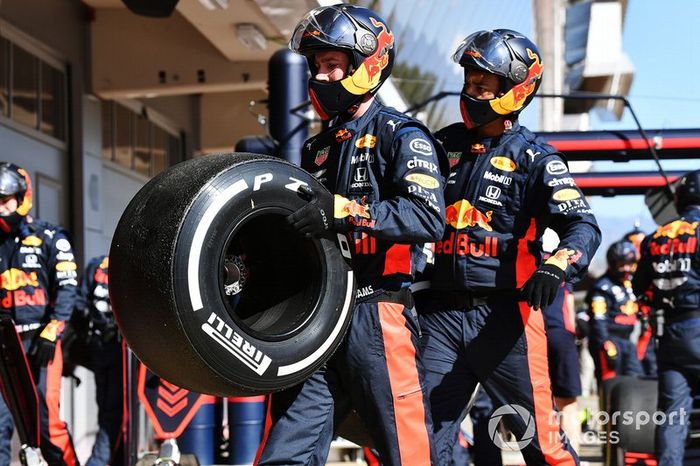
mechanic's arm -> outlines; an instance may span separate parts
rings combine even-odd
[[[634,274],[632,282],[633,289],[635,296],[643,296],[646,291],[651,287],[652,281],[652,258],[649,252],[649,244],[652,238],[652,235],[648,235],[643,241],[640,247],[641,257],[637,265],[637,268]]]
[[[529,203],[530,207],[539,208],[539,212],[535,212],[535,218],[540,219],[558,234],[560,241],[556,249],[545,263],[553,265],[564,271],[566,282],[575,283],[583,277],[601,241],[601,233],[591,209],[582,192],[575,184],[562,157],[555,153],[546,156],[539,160],[531,173],[528,188],[536,197]],[[561,181],[566,180],[568,184]]]
[[[589,343],[592,348],[598,351],[605,341],[609,339],[607,324],[608,301],[605,295],[593,289],[593,291],[586,301],[589,307],[590,327]]]
[[[445,227],[444,217],[445,207],[443,193],[445,179],[446,157],[441,146],[420,128],[410,127],[398,132],[392,145],[393,151],[392,161],[383,182],[387,184],[382,191],[390,196],[385,199],[369,203],[367,211],[368,217],[363,222],[360,216],[347,215],[339,220],[349,223],[353,230],[367,232],[378,238],[406,243],[436,241],[441,239]],[[345,207],[336,198],[336,214],[353,210]]]
[[[62,322],[66,321],[70,318],[76,304],[77,284],[77,266],[75,261],[71,244],[66,235],[61,229],[56,231],[50,251],[48,272],[51,285],[50,289],[51,295],[50,299],[54,304],[50,317],[51,321],[57,321]]]

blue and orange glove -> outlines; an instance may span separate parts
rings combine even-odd
[[[538,310],[545,308],[552,304],[561,285],[567,276],[562,269],[555,265],[549,264],[545,264],[536,270],[524,285],[522,289],[522,296],[533,309]]]
[[[602,350],[605,357],[608,369],[613,371],[616,370],[618,363],[618,351],[616,345],[611,340],[606,340],[602,346]]]
[[[53,360],[55,353],[57,340],[63,328],[64,323],[56,320],[52,320],[47,324],[43,330],[35,339],[30,347],[28,354],[29,360],[34,366],[41,367],[45,367]]]

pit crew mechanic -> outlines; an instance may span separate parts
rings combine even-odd
[[[86,320],[90,330],[87,345],[89,353],[89,367],[94,374],[96,400],[98,408],[98,429],[90,456],[85,466],[100,466],[123,463],[123,444],[122,427],[124,412],[123,406],[124,392],[123,376],[124,368],[123,361],[122,338],[113,315],[109,294],[109,256],[101,255],[91,259],[85,268],[85,272],[81,280],[75,312]]]
[[[633,280],[634,293],[639,296],[651,289],[652,308],[663,310],[665,324],[659,339],[657,358],[659,383],[658,408],[666,414],[666,421],[656,427],[656,447],[659,466],[682,465],[688,428],[687,424],[694,397],[700,395],[700,189],[700,169],[684,174],[677,187],[675,194],[675,204],[680,217],[658,228],[655,232],[644,239],[641,249],[641,258]]]
[[[602,382],[619,375],[643,375],[643,369],[637,353],[637,347],[631,339],[631,335],[637,323],[638,304],[630,282],[638,260],[637,250],[632,242],[621,240],[610,245],[606,254],[608,265],[606,273],[594,282],[586,297],[586,301],[590,319],[589,350],[594,361],[599,390],[603,386]]]
[[[444,228],[443,173],[447,173],[447,161],[423,124],[379,103],[373,96],[391,72],[394,58],[394,38],[385,21],[368,9],[345,4],[312,9],[296,28],[289,47],[307,58],[311,74],[309,93],[313,107],[329,127],[306,142],[302,154],[302,167],[314,174],[335,195],[299,190],[309,203],[287,219],[295,230],[306,236],[347,234],[352,255],[352,267],[358,279],[357,300],[348,333],[332,359],[303,384],[271,397],[269,424],[257,464],[325,464],[334,431],[352,407],[358,412],[373,439],[383,465],[431,464],[430,420],[427,399],[422,390],[422,369],[418,347],[419,326],[408,287],[425,262],[424,243],[439,240]]]
[[[459,99],[464,123],[455,123],[435,133],[448,153],[452,168],[445,192],[447,225],[443,238],[435,246],[435,266],[432,281],[433,299],[419,311],[422,333],[421,343],[431,406],[439,465],[448,463],[469,395],[479,381],[494,401],[496,415],[501,415],[519,440],[527,464],[577,464],[579,460],[567,441],[561,441],[559,424],[549,415],[554,410],[547,362],[546,337],[541,309],[551,304],[562,282],[580,279],[600,241],[600,231],[586,201],[572,178],[562,155],[519,124],[516,116],[532,99],[541,81],[543,68],[537,47],[522,34],[506,29],[476,32],[465,39],[453,57],[464,69],[465,84]],[[540,265],[542,252],[541,237],[546,226],[554,229],[561,241],[550,258]],[[513,411],[516,404],[521,411]]]
[[[12,163],[0,161],[0,312],[10,315],[15,323],[24,347],[37,388],[40,412],[40,444],[42,454],[50,466],[77,465],[78,462],[66,424],[59,418],[62,368],[61,333],[73,310],[77,283],[77,274],[72,247],[64,230],[47,222],[31,218],[28,214],[32,206],[32,189],[29,174],[23,169]],[[10,465],[11,441],[14,425],[11,415],[3,400],[0,398],[0,466]]]

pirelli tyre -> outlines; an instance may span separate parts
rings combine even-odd
[[[610,421],[607,426],[608,436],[606,458],[606,464],[613,466],[625,465],[625,455],[630,452],[637,456],[647,454],[651,459],[655,450],[655,424],[658,420],[656,411],[658,383],[656,379],[642,379],[634,377],[627,377],[611,388],[609,408]]]
[[[121,217],[110,250],[110,295],[119,327],[138,358],[167,381],[193,391],[224,396],[271,393],[302,382],[330,357],[343,337],[350,320],[355,291],[355,279],[344,257],[350,257],[346,237],[306,240],[287,227],[285,217],[306,203],[296,193],[300,185],[309,185],[313,190],[325,189],[307,172],[279,159],[251,154],[234,153],[202,157],[178,164],[154,178],[136,194]]]

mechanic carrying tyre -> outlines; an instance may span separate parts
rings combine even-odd
[[[426,262],[422,244],[440,239],[444,228],[442,190],[448,162],[423,124],[379,103],[373,96],[391,72],[395,53],[394,37],[384,20],[368,9],[345,4],[314,9],[299,23],[290,41],[290,48],[306,57],[310,68],[309,95],[314,108],[328,126],[318,135],[308,140],[302,152],[302,167],[314,174],[335,196],[312,189],[302,193],[309,203],[287,218],[294,229],[302,235],[314,237],[344,232],[348,237],[358,281],[357,299],[349,331],[335,355],[306,381],[286,391],[271,395],[270,416],[257,464],[325,464],[335,427],[354,407],[369,430],[383,465],[431,464],[430,415],[422,387],[422,364],[417,350],[419,331],[409,286]]]
[[[660,227],[642,243],[640,264],[633,280],[633,287],[636,294],[641,295],[651,288],[654,309],[663,309],[665,326],[660,334],[657,357],[659,382],[658,409],[665,413],[665,421],[656,427],[656,447],[659,466],[682,465],[693,397],[700,395],[700,245],[700,169],[685,174],[679,182],[675,191],[675,204],[680,217]]]
[[[606,273],[595,281],[585,298],[590,318],[589,350],[595,363],[596,377],[600,389],[605,381],[619,375],[635,375],[640,376],[644,374],[635,345],[629,338],[637,323],[638,303],[630,281],[637,266],[638,256],[634,244],[623,239],[612,244],[608,249],[606,255],[608,266]]]

